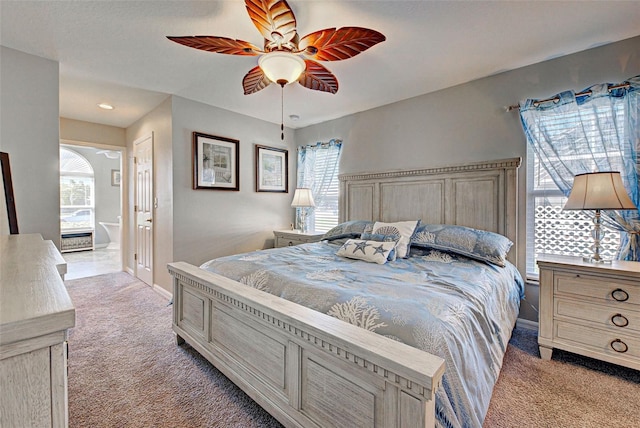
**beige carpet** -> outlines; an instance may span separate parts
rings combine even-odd
[[[177,428],[204,427],[281,427],[278,423],[190,347],[177,347],[171,328],[171,308],[165,299],[128,274],[120,273],[65,281],[76,308],[76,326],[69,334],[69,410],[71,427],[173,427]],[[552,362],[543,361],[538,358],[535,333],[524,329],[516,329],[507,352],[501,374],[495,389],[484,427],[608,427],[625,428],[640,427],[640,372],[557,351]]]

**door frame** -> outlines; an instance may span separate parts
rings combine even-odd
[[[133,262],[132,275],[139,280],[138,273],[138,264],[135,256],[138,250],[137,233],[137,213],[136,209],[137,197],[137,188],[135,180],[137,179],[136,146],[140,143],[149,139],[151,140],[151,146],[152,150],[151,163],[152,174],[151,179],[152,191],[151,200],[152,198],[151,208],[153,221],[155,222],[155,206],[156,194],[155,171],[155,154],[154,133],[152,131],[142,135],[134,140],[132,146],[132,154],[131,158],[132,164],[132,205],[130,209],[133,214],[131,218],[131,223],[133,234],[133,241],[132,254]],[[155,235],[156,225],[153,223],[152,230],[151,261],[151,284],[147,284],[152,288],[156,289],[155,280]]]
[[[127,147],[98,143],[77,140],[63,139],[59,139],[59,145],[67,145],[116,151],[120,152],[120,170],[121,174],[120,193],[120,212],[122,224],[120,232],[120,271],[126,271],[128,250],[128,235],[126,232],[128,225],[128,211],[127,207],[128,183],[128,178]]]

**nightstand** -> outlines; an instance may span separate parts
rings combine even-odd
[[[280,230],[273,232],[275,236],[275,248],[298,245],[300,244],[307,243],[316,242],[320,241],[324,233],[322,232],[306,232],[304,233],[299,230]]]
[[[538,260],[540,273],[539,328],[538,340],[541,359],[550,360],[554,348],[561,349],[605,361],[640,370],[640,262],[613,261],[612,264],[598,264],[583,262],[580,257],[550,256],[541,256]]]

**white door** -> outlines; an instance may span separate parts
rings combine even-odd
[[[138,139],[134,143],[135,195],[136,243],[136,276],[141,280],[149,285],[153,286],[153,200],[154,196],[153,163],[153,134]]]

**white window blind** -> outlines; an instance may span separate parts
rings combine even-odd
[[[316,155],[314,181],[319,182],[324,179],[329,181],[327,188],[326,196],[318,206],[316,206],[310,219],[312,231],[325,232],[338,225],[338,205],[339,191],[338,168],[333,168],[339,161],[339,152],[335,150],[319,150]],[[336,172],[329,177],[324,177],[325,171],[332,169]]]

